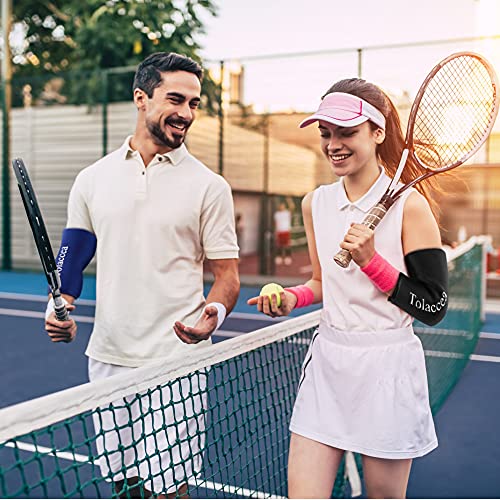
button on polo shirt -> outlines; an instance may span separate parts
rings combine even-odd
[[[99,361],[126,366],[138,366],[160,359],[176,359],[201,347],[204,343],[193,346],[182,343],[173,332],[172,327],[176,319],[192,326],[199,317],[205,302],[203,291],[203,260],[238,258],[238,250],[234,227],[234,212],[230,187],[224,179],[207,168],[190,154],[184,145],[164,155],[156,155],[146,168],[138,151],[131,150],[129,137],[122,147],[80,172],[69,195],[67,227],[81,228],[94,233],[97,239],[97,293],[95,323],[86,354]]]

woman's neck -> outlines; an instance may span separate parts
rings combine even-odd
[[[350,202],[355,202],[366,194],[376,181],[380,175],[380,167],[376,164],[373,168],[363,169],[359,172],[353,175],[345,176],[343,179],[344,187],[347,197]]]

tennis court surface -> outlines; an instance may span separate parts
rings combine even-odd
[[[99,464],[139,449],[147,442],[155,441],[175,426],[174,438],[169,437],[165,450],[168,459],[160,463],[160,469],[173,468],[179,472],[163,488],[170,491],[186,481],[184,470],[199,469],[197,474],[188,475],[189,495],[196,498],[241,497],[285,497],[287,452],[289,436],[287,429],[304,358],[311,338],[319,319],[320,311],[316,311],[232,338],[222,336],[217,343],[199,352],[196,358],[183,360],[174,366],[153,365],[137,369],[133,373],[79,386],[0,410],[0,496],[7,497],[59,498],[64,497],[109,497],[116,495],[112,474],[101,476]],[[483,248],[472,239],[450,262],[450,309],[446,319],[434,329],[417,323],[416,331],[422,341],[426,354],[432,408],[435,413],[443,404],[459,379],[477,345],[482,324],[481,318],[484,288]],[[339,498],[356,492],[360,475],[359,457],[351,461],[339,473],[334,494]],[[127,408],[138,407],[141,411],[141,418],[118,421],[95,436],[92,420],[114,415],[114,410],[119,406]],[[144,480],[140,486],[150,490],[151,481],[161,481],[161,475],[156,472],[159,459],[158,453],[143,457],[138,452],[134,467],[140,469]],[[114,449],[107,449],[106,442],[116,437],[116,429],[121,426],[133,427],[133,440],[121,443]],[[187,415],[200,422],[196,429],[188,432],[184,424]],[[132,494],[131,486],[123,485],[121,495]],[[206,391],[198,389],[200,382],[208,384]],[[124,475],[134,475],[135,470],[123,471]],[[105,451],[97,445],[100,439]],[[161,394],[171,395],[167,401]]]

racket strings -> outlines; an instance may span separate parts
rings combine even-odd
[[[481,120],[481,115],[473,111],[474,124],[471,128],[471,109],[465,109],[468,115],[457,111],[457,105],[464,107],[463,95],[454,88],[444,87],[444,80],[440,77],[427,92],[426,110],[430,109],[431,113],[425,113],[426,124],[424,128],[419,125],[418,132],[420,138],[419,143],[432,151],[423,153],[429,163],[429,157],[434,157],[437,166],[449,164],[456,155],[461,156],[463,152],[468,152],[470,148],[470,142],[476,142],[482,139],[482,132],[489,122],[485,119]],[[443,106],[442,95],[448,96],[450,116],[446,116],[441,113],[442,116],[436,115],[436,107],[431,108],[428,101],[429,96],[434,98],[433,93],[438,94],[441,101],[439,106]],[[475,95],[480,97],[475,99],[480,102],[484,100],[474,87]],[[450,142],[454,141],[454,147],[450,149]],[[472,71],[467,71],[469,79]],[[426,140],[421,140],[423,134]],[[428,148],[429,144],[433,147]]]
[[[439,168],[452,164],[470,151],[475,145],[482,141],[484,132],[488,128],[489,120],[485,113],[479,113],[475,110],[466,114],[455,104],[449,106],[450,116],[444,118],[439,116],[437,120],[433,110],[430,117],[426,114],[425,118],[428,122],[422,127],[419,123],[416,134],[416,144],[421,147],[420,154],[429,166]],[[453,96],[454,102],[464,103]]]
[[[489,132],[496,113],[496,96],[494,84],[488,70],[480,60],[472,56],[464,55],[447,62],[429,82],[421,99],[415,119],[413,134],[413,144],[416,156],[425,166],[433,170],[440,170],[461,162],[480,146]]]

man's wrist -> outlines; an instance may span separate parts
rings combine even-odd
[[[217,325],[214,331],[218,330],[221,325],[225,319],[226,318],[227,310],[225,306],[222,303],[218,302],[211,302],[204,307],[214,307],[216,308],[218,312],[218,316]]]

